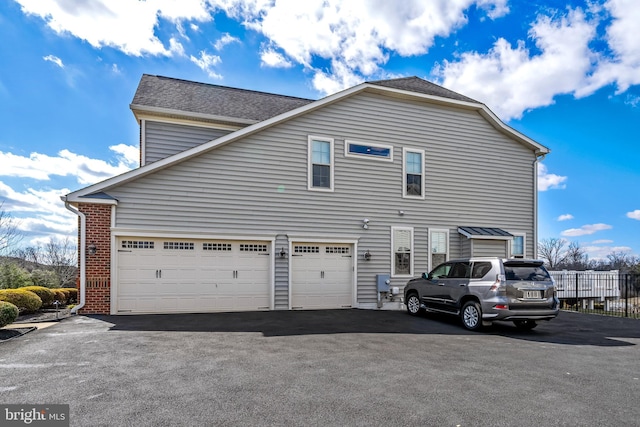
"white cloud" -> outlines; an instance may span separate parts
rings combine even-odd
[[[281,54],[271,49],[267,49],[261,53],[261,66],[276,68],[290,68],[294,65]]]
[[[631,219],[640,220],[640,210],[633,210],[635,211],[628,212],[626,215],[627,217]]]
[[[0,180],[0,199],[4,202],[3,206],[16,220],[20,232],[27,234],[37,234],[41,236],[45,235],[51,237],[68,236],[74,234],[77,226],[77,217],[65,209],[59,197],[68,193],[70,189],[40,190],[30,188],[23,192],[18,192]]]
[[[557,221],[564,221],[574,219],[574,216],[570,214],[562,214],[564,215],[560,215],[557,219]]]
[[[538,176],[538,191],[546,191],[550,189],[565,189],[566,185],[567,177],[549,173],[547,167],[543,163],[538,163],[538,168],[537,172]]]
[[[444,61],[442,65],[434,69],[434,74],[440,77],[443,85],[487,104],[497,115],[506,120],[520,117],[526,110],[552,104],[555,94],[571,94],[586,84],[586,77],[592,66],[589,44],[595,35],[597,23],[588,21],[580,9],[570,11],[567,15],[555,20],[545,16],[540,16],[530,29],[529,33],[540,53],[532,54],[523,41],[518,41],[514,48],[509,41],[502,38],[498,39],[491,50],[485,54],[473,52],[462,53],[458,61]]]
[[[581,247],[585,252],[591,260],[607,260],[607,255],[608,255],[614,252],[630,253],[633,249],[627,246],[592,246],[590,245]]]
[[[602,87],[613,83],[617,84],[617,94],[625,91],[632,85],[640,84],[640,44],[637,37],[637,28],[640,21],[640,2],[632,0],[608,0],[604,5],[612,20],[611,24],[606,31],[606,40],[613,53],[613,57],[601,57],[596,70],[590,78],[587,86],[578,91],[578,96],[584,96],[589,95]]]
[[[226,45],[233,43],[240,43],[240,39],[230,35],[229,33],[225,33],[224,35],[213,44],[214,48],[218,51],[222,50]]]
[[[628,94],[624,102],[625,102],[626,105],[629,105],[635,108],[640,106],[640,96],[636,96],[634,95]]]
[[[603,239],[599,239],[601,240],[596,240],[591,243],[595,245],[604,244],[609,244],[613,243],[613,240]]]
[[[212,79],[222,79],[222,76],[215,71],[214,67],[221,62],[221,58],[219,56],[206,53],[205,51],[200,51],[200,58],[194,57],[192,54],[189,59],[209,75]]]
[[[227,0],[222,6],[230,16],[243,19],[248,27],[264,34],[277,49],[282,51],[290,60],[316,72],[313,80],[315,88],[326,93],[332,93],[345,88],[353,81],[362,81],[362,76],[368,76],[379,72],[379,66],[387,61],[391,51],[403,56],[426,54],[437,36],[445,37],[468,22],[464,11],[474,4],[485,10],[488,16],[495,18],[508,12],[507,0],[440,0],[427,2],[416,0],[393,2],[378,0],[283,0],[275,2],[263,0],[247,1]],[[329,72],[316,67],[313,60],[318,57],[329,61],[331,65]]]
[[[63,68],[66,66],[62,63],[64,62],[58,57],[53,55],[48,55],[43,57],[44,60],[55,64],[61,68]]]
[[[79,184],[92,184],[115,175],[123,173],[137,166],[138,158],[136,147],[119,144],[109,148],[116,153],[117,163],[113,164],[102,160],[91,158],[71,152],[65,149],[59,152],[57,156],[51,156],[39,153],[32,153],[27,157],[8,153],[0,152],[0,162],[3,166],[0,170],[0,176],[16,177],[47,181],[53,176],[71,176],[76,178]]]
[[[565,230],[561,232],[561,236],[568,237],[575,237],[594,234],[599,231],[607,230],[612,228],[612,226],[607,224],[600,223],[596,224],[591,224],[585,225],[579,228],[574,228]]]
[[[185,56],[185,50],[182,44],[175,39],[176,38],[171,38],[169,41],[169,46],[170,44],[169,50],[171,53],[177,56]]]
[[[171,55],[172,51],[166,48],[160,39],[155,35],[154,30],[160,18],[166,19],[177,24],[183,20],[203,22],[212,20],[207,2],[198,0],[115,1],[100,0],[84,1],[56,0],[15,0],[21,5],[23,12],[41,17],[52,30],[60,34],[69,34],[87,42],[95,48],[101,48],[107,46],[116,48],[127,54],[138,56],[143,54],[162,55]]]

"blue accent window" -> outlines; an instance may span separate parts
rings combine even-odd
[[[364,145],[349,143],[348,152],[351,154],[363,155],[387,158],[391,158],[391,149],[384,147],[377,147],[368,145]]]

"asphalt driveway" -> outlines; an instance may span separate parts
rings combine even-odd
[[[524,333],[507,324],[495,326],[485,333],[471,333],[446,317],[411,317],[403,312],[340,310],[332,311],[236,313],[219,314],[76,317],[0,344],[0,403],[70,404],[71,426],[334,425],[532,426],[637,425],[640,415],[640,321],[563,312],[557,319]]]

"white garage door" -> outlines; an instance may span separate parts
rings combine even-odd
[[[269,309],[271,300],[270,281],[270,243],[249,241],[216,241],[212,240],[119,238],[118,243],[118,282],[116,292],[116,311],[120,313],[212,312],[219,311],[237,311]]]
[[[343,244],[294,243],[292,247],[291,268],[291,308],[296,309],[326,309],[351,307],[353,302],[353,263],[352,244]]]

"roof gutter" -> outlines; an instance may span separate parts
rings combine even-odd
[[[76,208],[69,204],[65,195],[60,198],[65,202],[65,208],[77,215],[80,219],[80,236],[79,259],[79,266],[80,272],[79,276],[80,280],[80,303],[71,309],[71,314],[77,314],[79,310],[83,308],[86,302],[86,224],[86,216]]]

